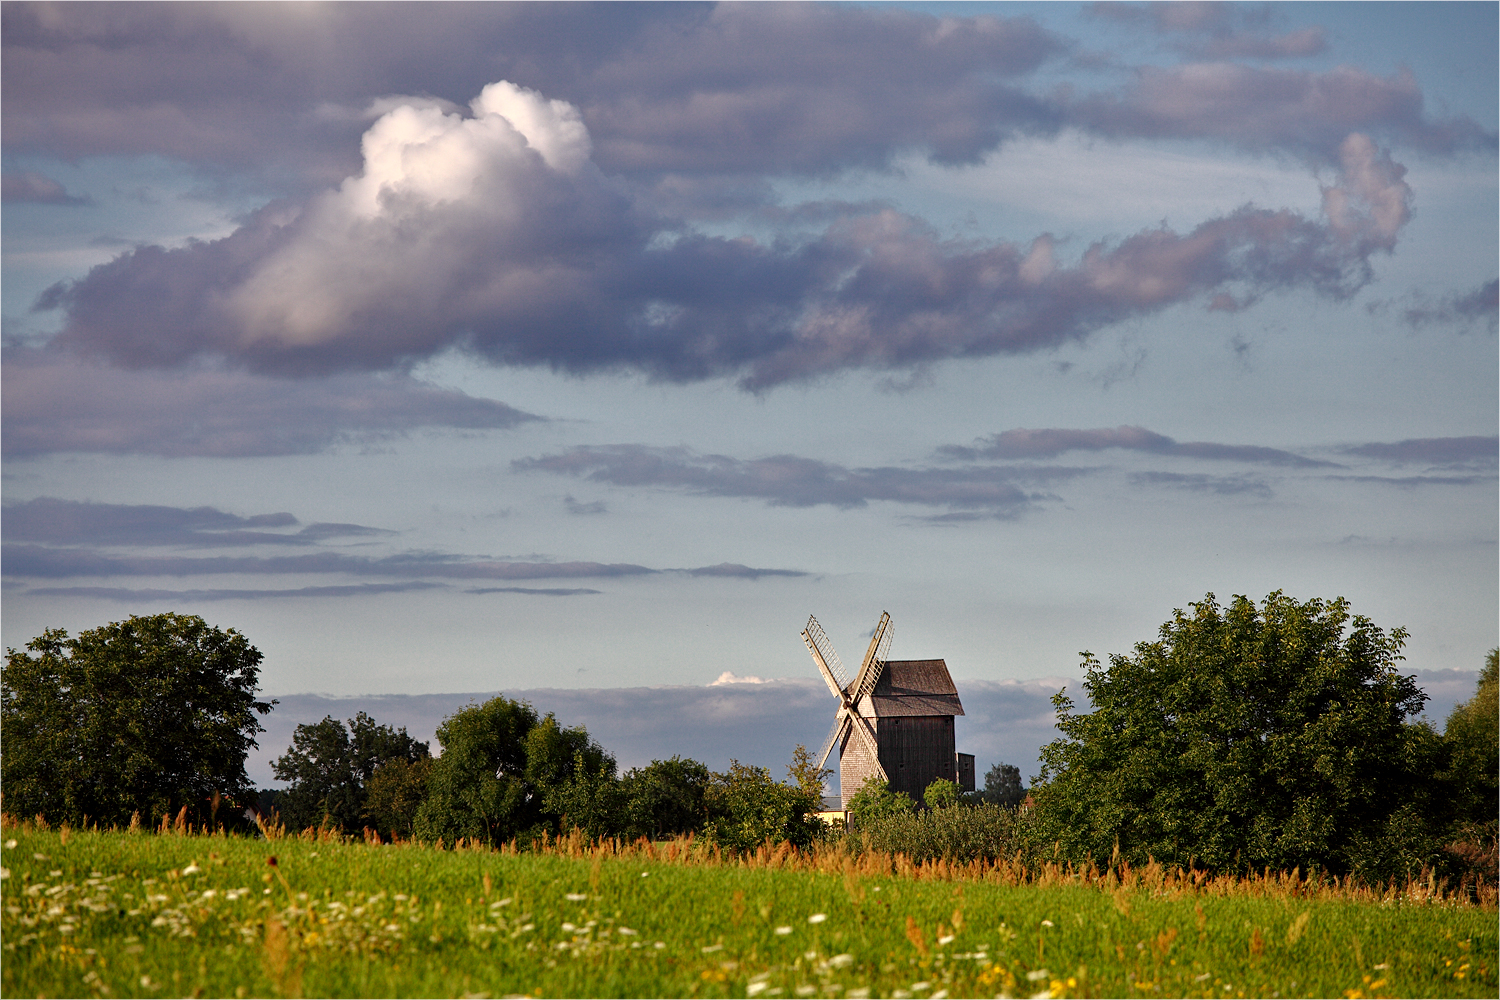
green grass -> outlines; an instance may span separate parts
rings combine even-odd
[[[942,996],[1258,996],[1495,996],[1497,937],[1494,911],[1444,903],[1314,902],[1291,896],[1118,890],[1076,885],[1017,886],[736,866],[695,866],[617,857],[585,858],[237,838],[84,832],[69,835],[12,828],[5,832],[1,982],[5,996],[505,996]]]

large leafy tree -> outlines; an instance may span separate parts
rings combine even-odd
[[[706,795],[710,816],[708,831],[718,845],[737,851],[753,849],[764,843],[787,841],[800,848],[809,844],[822,832],[821,822],[810,814],[821,809],[821,784],[815,793],[810,784],[789,785],[776,782],[767,768],[742,764],[732,759],[729,770],[723,773],[714,773]]]
[[[1013,808],[1019,806],[1025,798],[1026,790],[1022,783],[1019,767],[998,762],[985,773],[985,786],[976,797],[985,802]]]
[[[353,832],[368,824],[380,829],[380,821],[368,812],[369,787],[379,767],[398,760],[410,764],[430,758],[429,746],[408,736],[406,729],[377,724],[371,716],[361,711],[346,725],[328,716],[318,723],[297,725],[289,751],[272,763],[274,777],[290,784],[276,800],[282,820],[295,829],[325,823]]]
[[[698,761],[675,756],[668,760],[653,760],[648,766],[627,771],[622,782],[625,802],[623,832],[630,837],[647,837],[655,839],[702,831],[708,820],[707,794],[712,776],[708,766]]]
[[[196,821],[208,820],[222,801],[247,802],[252,791],[243,765],[261,727],[256,719],[273,705],[255,698],[262,654],[237,632],[210,626],[200,617],[167,613],[115,622],[70,637],[64,629],[50,629],[27,644],[27,653],[8,648],[0,691],[4,738],[3,793],[6,811],[21,815],[44,814],[49,820],[124,825],[137,812],[146,823],[186,806]]]
[[[1216,870],[1311,868],[1382,876],[1433,858],[1433,773],[1442,766],[1442,741],[1427,725],[1407,723],[1427,699],[1411,678],[1396,671],[1407,632],[1399,628],[1385,632],[1364,617],[1351,615],[1345,599],[1297,601],[1276,591],[1259,605],[1243,596],[1220,608],[1212,594],[1162,625],[1157,641],[1138,643],[1132,655],[1113,655],[1107,668],[1089,653],[1082,654],[1091,712],[1078,712],[1061,691],[1054,700],[1063,737],[1043,749],[1042,787],[1035,789],[1042,837],[1071,858],[1109,859],[1117,848],[1127,859],[1190,863]]]
[[[1446,774],[1457,817],[1461,822],[1493,825],[1500,809],[1500,675],[1500,650],[1492,649],[1487,655],[1475,695],[1468,701],[1456,707],[1446,721],[1445,734],[1451,753],[1449,769]]]
[[[451,844],[460,837],[491,844],[579,827],[591,833],[603,833],[617,813],[615,759],[589,737],[584,727],[561,728],[553,715],[539,716],[531,704],[498,697],[479,705],[470,705],[446,719],[436,732],[443,751],[433,763],[427,786],[428,795],[415,815],[414,830],[417,837]]]

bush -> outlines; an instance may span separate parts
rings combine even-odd
[[[905,792],[891,792],[888,783],[873,775],[865,779],[861,787],[847,802],[848,823],[855,828],[863,828],[868,824],[892,816],[912,813],[916,808],[916,804]]]
[[[893,810],[877,816],[867,816],[848,836],[849,842],[857,848],[904,854],[917,863],[940,858],[960,862],[1014,858],[1018,850],[1029,857],[1031,840],[1029,819],[1016,810],[984,802],[971,806],[953,805],[919,811]]]

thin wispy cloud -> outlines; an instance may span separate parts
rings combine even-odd
[[[1493,467],[1500,463],[1500,436],[1466,436],[1459,437],[1410,439],[1387,443],[1376,442],[1343,448],[1343,452],[1352,456],[1382,460],[1399,464],[1427,464],[1439,466],[1474,465],[1482,467]]]
[[[335,539],[395,536],[395,531],[354,524],[318,523],[299,527],[296,531],[278,532],[265,529],[297,527],[300,522],[288,511],[240,517],[211,507],[181,508],[159,505],[132,505],[73,501],[44,496],[26,502],[7,504],[0,519],[0,533],[7,542],[31,542],[67,545],[221,547],[265,545],[311,546]]]
[[[134,602],[187,601],[191,602],[250,601],[270,599],[345,598],[429,590],[446,586],[435,583],[413,581],[401,583],[316,586],[285,589],[200,589],[178,590],[143,588],[137,589],[93,586],[32,588],[25,592],[33,595],[72,598],[87,598]]]
[[[92,199],[69,194],[62,184],[51,178],[36,172],[7,172],[0,176],[0,201],[7,203],[28,203],[67,206],[93,205]]]
[[[581,446],[562,453],[517,460],[511,466],[517,472],[550,472],[618,486],[643,486],[677,490],[700,496],[759,499],[775,506],[807,507],[826,505],[847,509],[863,507],[874,501],[986,511],[990,515],[1014,516],[1035,505],[1047,495],[1036,492],[1036,485],[1066,480],[1085,474],[1088,470],[1058,467],[906,468],[897,467],[847,468],[833,463],[791,455],[745,460],[722,455],[704,455],[682,447],[658,448],[641,445]]]
[[[478,398],[403,375],[347,375],[292,381],[228,372],[198,371],[123,371],[70,360],[53,352],[10,349],[0,370],[3,447],[7,459],[73,452],[194,457],[258,457],[311,454],[341,447],[365,448],[428,429],[453,432],[503,430],[544,419],[495,400]]]
[[[1172,438],[1137,426],[1121,426],[1116,428],[1084,429],[1049,428],[1039,429],[1017,428],[980,438],[971,446],[943,446],[938,451],[942,457],[965,460],[1001,460],[1046,459],[1077,451],[1093,452],[1117,449],[1197,459],[1304,468],[1337,467],[1339,463],[1310,458],[1287,451],[1263,446],[1197,442],[1179,442]]]

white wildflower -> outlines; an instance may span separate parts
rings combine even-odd
[[[1026,975],[1027,981],[1036,982],[1048,979],[1050,975],[1049,970],[1045,969],[1031,970]]]
[[[587,894],[579,893],[569,893],[564,896],[567,900],[576,902],[585,900],[588,898]]]
[[[783,925],[775,928],[774,933],[777,935],[783,936],[791,934],[793,929],[792,927]]]
[[[810,915],[807,919],[808,923],[813,924],[818,924],[826,921],[827,917],[826,913],[817,913]]]

